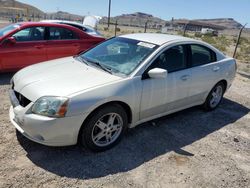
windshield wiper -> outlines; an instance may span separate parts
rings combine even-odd
[[[87,61],[85,60],[80,56],[74,56],[74,58],[83,63],[87,65],[89,65]]]
[[[92,60],[88,59],[85,59],[85,61],[89,62],[95,65],[96,66],[97,66],[103,70],[111,74],[113,74],[112,69],[107,67],[107,66],[104,65],[97,61]]]

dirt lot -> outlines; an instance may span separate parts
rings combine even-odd
[[[15,131],[8,118],[8,110],[10,105],[7,94],[11,74],[0,75],[0,187],[96,187],[220,187],[249,187],[250,181],[250,79],[238,76],[225,98],[220,108],[212,112],[207,113],[196,107],[159,119],[151,123],[147,123],[130,130],[121,143],[115,148],[103,153],[93,153],[83,150],[78,146],[55,148],[44,146],[31,142]]]

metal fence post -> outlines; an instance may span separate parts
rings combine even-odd
[[[147,30],[148,19],[145,23],[144,32],[145,34]]]
[[[115,37],[117,34],[117,24],[118,26],[117,21],[116,19],[115,26]]]
[[[183,37],[184,36],[185,36],[188,24],[188,22],[184,27]]]
[[[243,30],[247,24],[247,23],[243,26],[242,26],[239,32],[238,37],[235,48],[233,56],[234,59],[236,56],[237,49],[240,41],[241,34]]]

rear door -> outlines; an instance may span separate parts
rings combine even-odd
[[[209,92],[216,83],[218,80],[220,76],[220,63],[217,62],[216,57],[216,53],[214,52],[210,49],[202,45],[198,44],[190,44],[189,47],[191,66],[192,79],[190,93],[189,91],[190,102],[196,103],[200,103],[203,102]]]
[[[17,70],[24,67],[29,65],[47,60],[46,51],[46,41],[44,40],[45,32],[45,28],[43,27],[29,27],[21,30],[11,36],[15,38],[16,42],[17,43],[8,42],[4,43],[1,49],[0,53],[2,61],[2,65],[4,70]]]
[[[47,41],[48,39],[47,47],[47,52],[48,60],[53,59],[70,56],[75,55],[80,52],[80,39],[77,33],[67,28],[56,26],[58,27],[47,27]]]

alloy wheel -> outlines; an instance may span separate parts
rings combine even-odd
[[[109,145],[116,141],[117,137],[118,138],[122,131],[123,126],[123,122],[122,118],[119,114],[115,113],[109,113],[104,115],[96,121],[95,125],[93,126],[92,133],[91,138],[92,136],[92,140],[97,146],[104,147]]]
[[[210,104],[211,108],[215,108],[220,102],[222,98],[223,94],[223,89],[221,85],[218,85],[218,86],[213,89],[215,90],[213,90],[211,95]]]

